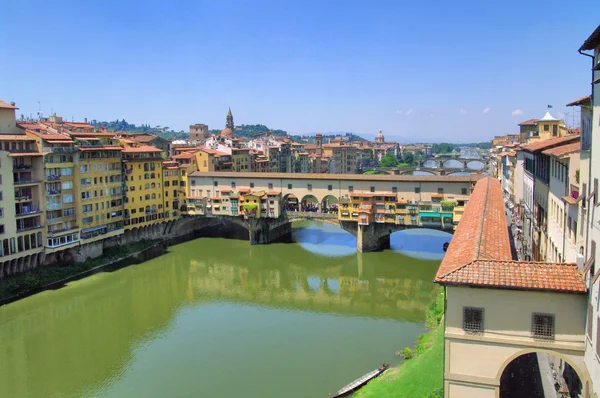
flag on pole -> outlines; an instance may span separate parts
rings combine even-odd
[[[548,110],[549,109],[554,107],[551,105],[547,105]]]

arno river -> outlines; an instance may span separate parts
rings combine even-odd
[[[412,345],[424,328],[425,310],[432,299],[433,279],[443,253],[441,248],[450,235],[425,230],[397,233],[392,236],[392,250],[379,253],[356,254],[354,237],[335,227],[318,224],[295,225],[295,243],[251,247],[247,241],[202,238],[169,248],[169,253],[142,264],[100,273],[57,290],[44,292],[0,308],[0,397],[131,397],[296,398],[325,397],[353,379],[385,362],[399,363],[394,351]]]

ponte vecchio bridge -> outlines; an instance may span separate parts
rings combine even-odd
[[[185,213],[190,216],[217,217],[239,225],[247,229],[252,244],[265,244],[291,237],[291,222],[306,219],[313,219],[337,225],[357,237],[357,251],[373,251],[389,248],[390,233],[409,228],[430,228],[452,232],[475,184],[483,175],[459,176],[352,175],[269,173],[193,172],[188,179],[188,201]],[[442,214],[442,205],[449,203],[454,207]]]

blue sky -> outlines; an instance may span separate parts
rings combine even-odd
[[[45,115],[53,111],[69,119],[126,120],[130,122],[166,126],[187,131],[189,124],[206,123],[211,128],[223,128],[228,105],[232,108],[236,124],[261,124],[295,133],[354,131],[372,136],[381,128],[389,140],[466,142],[490,139],[494,135],[517,131],[517,122],[543,116],[547,104],[552,104],[555,116],[571,111],[563,105],[590,92],[590,60],[576,53],[579,47],[600,22],[600,1],[584,0],[573,4],[562,1],[307,1],[60,1],[54,2],[21,0],[4,3],[0,19],[0,100],[17,102],[23,114],[37,113],[39,101]]]

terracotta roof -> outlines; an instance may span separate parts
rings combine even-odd
[[[501,187],[499,181],[489,177],[478,182],[453,237],[435,278],[435,282],[445,285],[463,285],[479,287],[525,290],[537,290],[576,293],[586,293],[586,286],[576,264],[512,261]]]
[[[47,133],[39,132],[28,129],[27,128],[26,132],[36,136],[44,140],[50,141],[51,140],[69,140],[71,136],[65,135],[67,134],[53,133]]]
[[[443,197],[443,194],[432,193],[431,195],[432,199],[434,197],[438,198]]]
[[[28,141],[33,142],[36,140],[26,135],[14,134],[0,134],[0,141]]]
[[[51,144],[72,144],[75,142],[72,140],[49,140],[48,142]]]
[[[134,153],[149,152],[155,152],[153,153],[162,152],[160,149],[147,145],[141,145],[143,146],[135,147],[129,147],[123,148],[123,153]]]
[[[580,51],[591,50],[595,49],[600,43],[600,24],[593,33],[586,40],[582,45],[580,48]]]
[[[579,142],[575,142],[573,143],[559,146],[546,150],[541,153],[552,156],[561,157],[572,153],[576,153],[580,151],[580,147],[581,147]]]
[[[475,182],[486,177],[480,174],[473,174],[466,176],[431,176],[409,175],[368,175],[346,174],[303,173],[268,173],[238,172],[234,173],[228,172],[201,172],[197,171],[189,174],[190,176],[220,178],[241,178],[254,179],[258,178],[265,179],[283,179],[287,180],[300,179],[338,180],[361,181],[377,181],[398,182]]]
[[[455,271],[444,278],[444,285],[450,285],[455,284],[515,289],[583,293],[587,291],[583,278],[575,264],[514,261],[477,260]]]
[[[267,193],[269,194],[267,195],[279,195],[282,193],[280,192],[275,191],[271,191]]]
[[[124,148],[123,148],[119,146],[99,146],[97,147],[79,147],[77,148],[81,151],[98,151],[111,150],[124,151]]]
[[[526,145],[522,145],[522,148],[530,152],[536,152],[548,149],[556,146],[574,142],[578,142],[581,136],[563,136],[565,137],[560,137],[543,140],[537,141]]]
[[[194,153],[186,152],[182,152],[182,153],[172,156],[172,159],[190,159],[195,157]]]
[[[19,109],[19,108],[11,104],[0,100],[0,109]]]
[[[533,125],[537,125],[537,119],[531,119],[518,124],[520,125],[519,126]]]
[[[582,97],[574,101],[567,104],[566,106],[576,106],[588,104],[591,104],[591,95],[587,95],[589,96]]]
[[[436,282],[443,283],[447,275],[468,264],[479,259],[493,259],[503,261],[507,261],[512,259],[502,193],[502,189],[499,180],[489,177],[485,177],[479,181],[469,199],[460,222],[455,231],[449,247],[439,268],[435,280]]]
[[[137,142],[144,143],[150,142],[155,139],[160,137],[150,134],[136,134],[129,137]]]

